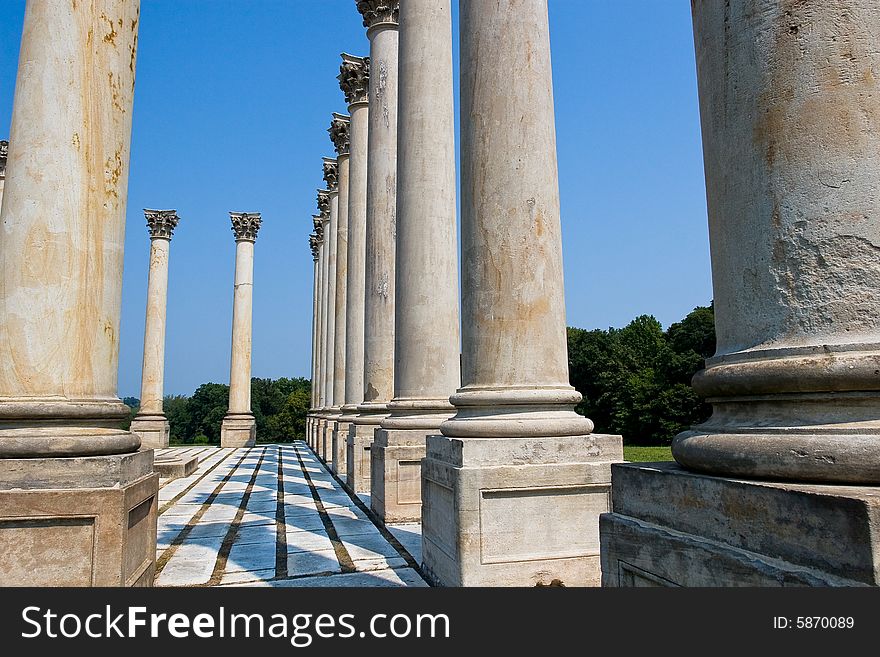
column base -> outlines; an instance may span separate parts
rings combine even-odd
[[[0,586],[152,586],[155,571],[158,477],[153,471],[153,450],[147,449],[124,455],[54,458],[0,459]]]
[[[253,447],[256,442],[256,429],[254,416],[250,414],[235,414],[229,413],[224,417],[221,427],[221,447]]]
[[[331,442],[332,466],[332,470],[335,475],[341,479],[345,480],[347,473],[347,436],[351,423],[347,421],[337,421],[333,430]]]
[[[142,447],[153,448],[161,448],[169,446],[170,438],[170,424],[164,415],[143,415],[139,414],[132,420],[130,431],[140,436]]]
[[[749,481],[692,473],[671,462],[661,463],[622,464],[613,466],[613,512],[603,515],[600,522],[602,555],[603,586],[852,586],[880,584],[880,540],[875,529],[880,525],[880,487],[870,487]]]
[[[346,476],[346,485],[352,493],[371,493],[371,452],[375,431],[378,427],[378,424],[360,424],[352,423],[349,428],[349,432],[347,437],[346,454],[347,471]]]
[[[400,430],[380,428],[376,430],[374,442],[371,451],[371,507],[375,514],[385,523],[405,522],[417,522],[421,520],[422,493],[421,488],[421,460],[426,455],[426,439],[428,435],[437,433],[437,429],[430,431],[423,429]]]
[[[595,586],[600,585],[599,515],[610,510],[611,482],[611,462],[622,461],[622,438],[614,435],[589,434],[580,436],[513,438],[452,438],[436,435],[428,436],[426,457],[422,464],[423,571],[436,584],[446,586],[535,586],[540,585]]]

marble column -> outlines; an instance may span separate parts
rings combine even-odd
[[[421,460],[425,455],[426,436],[439,433],[440,424],[452,415],[453,408],[448,399],[460,386],[459,345],[459,308],[456,224],[456,190],[451,13],[451,0],[406,0],[400,7],[400,47],[398,133],[394,400],[389,405],[389,414],[377,432],[372,451],[371,506],[378,517],[389,523],[421,520]]]
[[[8,148],[8,142],[3,139],[0,143],[0,207],[2,207],[2,200],[5,183],[5,178],[7,158]]]
[[[737,3],[696,3],[692,4],[705,168],[717,349],[692,384],[714,406],[709,421],[677,436],[672,445],[674,463],[655,470],[634,464],[614,469],[614,513],[603,526],[603,572],[607,585],[628,585],[641,580],[620,574],[618,564],[623,560],[647,579],[683,585],[880,585],[880,546],[875,535],[880,509],[880,338],[880,187],[878,81],[880,16],[875,2],[852,0],[830,3],[790,3],[773,0],[747,0]]]
[[[329,448],[328,441],[331,436],[329,429],[334,417],[332,408],[334,387],[333,383],[335,318],[334,314],[335,298],[335,273],[336,263],[335,250],[336,242],[335,238],[336,220],[338,212],[338,193],[334,190],[318,190],[317,202],[324,222],[325,242],[325,273],[323,319],[324,323],[323,363],[324,377],[322,383],[324,400],[318,454],[325,463],[329,465]]]
[[[255,240],[261,224],[261,215],[257,213],[230,212],[233,231],[235,235],[236,247],[231,358],[229,400],[229,407],[221,426],[221,447],[250,447],[255,444],[256,436],[255,419],[251,411],[251,373],[252,325],[253,269]]]
[[[313,304],[311,348],[312,352],[311,367],[311,388],[310,409],[307,415],[306,432],[306,443],[313,448],[313,425],[315,420],[317,388],[316,382],[317,372],[317,350],[316,346],[318,334],[319,290],[320,285],[319,264],[320,243],[317,232],[313,232],[309,237],[310,250],[313,258]]]
[[[370,44],[369,115],[367,171],[367,192],[365,266],[363,398],[349,434],[352,441],[353,458],[349,463],[348,481],[356,492],[369,492],[371,481],[371,451],[376,429],[388,413],[388,404],[393,396],[394,348],[394,315],[397,145],[398,0],[356,0]]]
[[[457,414],[441,425],[442,435],[429,436],[423,468],[423,567],[430,577],[445,585],[594,585],[600,583],[598,516],[609,509],[610,462],[623,459],[621,437],[591,434],[593,423],[573,411],[582,396],[569,385],[556,151],[547,0],[506,0],[475,2],[460,1],[461,48],[462,386],[451,398]]]
[[[336,242],[336,274],[334,362],[334,417],[330,437],[330,455],[332,471],[339,477],[344,478],[346,474],[346,448],[348,429],[350,422],[342,419],[342,407],[345,399],[346,355],[347,308],[348,226],[350,163],[350,117],[334,113],[328,132],[337,152],[336,167],[338,195]]]
[[[163,411],[164,375],[164,362],[169,259],[171,237],[179,219],[176,210],[154,210],[144,209],[151,240],[143,357],[140,408],[131,425],[131,431],[141,437],[142,445],[149,447],[167,447],[169,443],[170,427]]]
[[[369,119],[370,112],[368,103],[370,66],[369,58],[342,54],[339,81],[347,102],[350,115],[349,137],[350,141],[348,221],[346,329],[346,371],[344,403],[340,419],[341,427],[348,423],[348,433],[345,437],[345,446],[339,445],[339,451],[345,450],[346,483],[349,488],[363,487],[364,473],[370,472],[364,469],[363,428],[360,439],[356,433],[357,427],[352,423],[358,414],[358,406],[363,400],[364,362],[364,310],[365,288],[367,174]],[[360,476],[355,480],[351,466],[356,460],[359,464],[355,470]]]
[[[119,428],[129,411],[116,395],[124,238],[139,5],[138,0],[104,0],[79,4],[64,0],[27,1],[13,109],[0,230],[3,246],[0,253],[0,462],[0,586],[151,586],[155,569],[157,476],[153,471],[153,450],[139,450],[139,436]]]
[[[313,426],[313,450],[318,455],[319,436],[323,428],[324,390],[323,382],[324,378],[324,350],[325,334],[324,330],[325,322],[324,312],[326,292],[326,252],[325,226],[323,217],[319,214],[313,216],[313,222],[317,238],[318,250],[318,271],[319,275],[318,292],[318,304],[317,333],[315,346],[316,354],[316,382],[315,386],[316,402],[316,411]]]

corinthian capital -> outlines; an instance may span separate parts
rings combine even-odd
[[[151,238],[163,238],[170,239],[179,220],[176,210],[158,210],[144,209],[147,225]]]
[[[317,262],[319,258],[320,241],[316,233],[309,234],[309,245],[313,258],[313,260]]]
[[[349,132],[350,126],[350,116],[333,113],[331,123],[328,130],[330,138],[334,145],[338,156],[341,156],[350,154],[350,136]]]
[[[313,215],[312,218],[316,240],[318,245],[323,244],[324,234],[324,227],[323,218],[320,214],[318,215]]]
[[[240,240],[255,242],[261,223],[261,213],[253,213],[230,212],[230,216],[232,225],[232,229],[235,235],[236,241],[242,241]]]
[[[378,24],[383,23],[397,24],[399,21],[399,0],[355,0],[358,11],[363,15],[363,25],[368,29]]]
[[[325,158],[323,160],[323,177],[329,191],[333,192],[337,191],[338,185],[338,167],[337,160],[333,158]]]
[[[329,221],[330,217],[330,192],[327,190],[319,190],[317,192],[317,204],[321,217],[323,221]]]
[[[368,101],[369,87],[370,61],[369,57],[359,57],[343,53],[341,53],[342,62],[338,79],[347,103],[351,105]]]
[[[8,150],[8,141],[2,140],[0,143],[0,177],[5,177],[5,172],[7,160]]]

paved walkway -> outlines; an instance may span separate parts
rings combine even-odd
[[[367,516],[363,500],[352,498],[302,441],[289,445],[261,445],[254,448],[178,448],[200,456],[199,468],[187,478],[160,481],[156,586],[427,586],[416,570],[420,548],[419,525],[402,525],[389,530],[378,526]]]

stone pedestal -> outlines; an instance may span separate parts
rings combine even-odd
[[[256,441],[256,425],[254,416],[249,413],[227,413],[222,422],[221,429],[221,447],[251,447],[255,445]]]
[[[430,436],[427,442],[427,455],[423,463],[423,567],[436,583],[448,586],[528,586],[562,584],[568,586],[598,586],[600,582],[599,516],[611,508],[611,462],[623,460],[620,436],[594,435],[536,439],[464,439]]]
[[[426,453],[426,430],[400,430],[379,428],[375,432],[375,438],[370,451],[371,485],[371,508],[384,523],[417,522],[421,521],[421,463]]]
[[[347,476],[347,438],[351,422],[340,420],[335,421],[331,436],[330,447],[330,451],[332,462],[332,472],[344,482]]]
[[[154,448],[168,447],[170,440],[170,424],[164,415],[148,415],[139,413],[131,422],[130,431],[140,436],[141,440],[142,446]]]
[[[347,465],[346,484],[350,491],[357,493],[370,493],[371,485],[371,451],[374,439],[374,435],[378,425],[352,423],[349,428],[346,447],[346,461]]]
[[[715,477],[686,471],[675,463],[616,464],[612,467],[614,484],[613,512],[601,516],[602,577],[604,586],[837,586],[880,585],[880,537],[876,534],[880,521],[880,491],[876,487],[797,484]]]
[[[158,475],[153,472],[153,450],[143,450],[132,454],[92,457],[0,459],[0,586],[152,586],[155,564]]]

